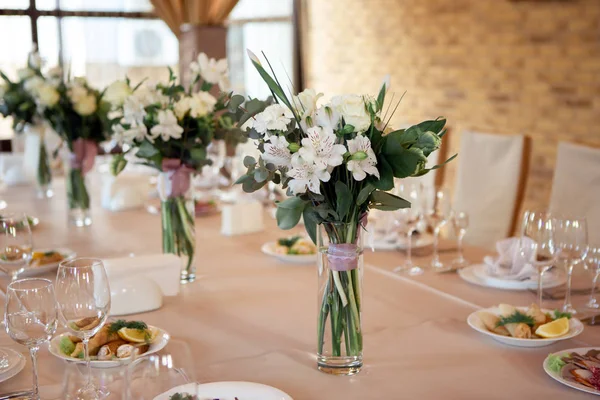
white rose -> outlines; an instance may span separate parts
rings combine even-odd
[[[60,96],[57,90],[52,86],[48,84],[42,84],[37,90],[37,101],[41,106],[46,107],[52,107],[60,100]]]
[[[174,106],[174,112],[176,116],[179,120],[183,119],[186,114],[190,109],[190,97],[182,97]]]
[[[319,97],[324,96],[321,92],[318,95],[314,89],[305,89],[305,90],[292,98],[292,103],[296,110],[303,118],[307,116],[312,115],[315,110],[317,105],[317,101]]]
[[[343,96],[336,96],[332,99],[331,104],[334,109],[339,112],[344,119],[345,123],[354,126],[354,132],[359,133],[366,131],[369,127],[371,122],[370,114],[366,111],[364,96],[354,95],[347,95]]]
[[[132,94],[132,90],[126,82],[122,80],[119,80],[114,82],[109,86],[104,93],[103,98],[105,100],[114,106],[122,106],[127,97],[128,97]]]
[[[96,111],[97,107],[97,98],[91,93],[85,96],[84,96],[77,102],[73,104],[74,109],[78,114],[82,116],[86,116],[90,115]]]
[[[17,71],[18,78],[21,80],[25,80],[35,75],[35,73],[32,69],[28,68],[22,68]]]
[[[80,102],[82,99],[88,95],[88,91],[85,87],[78,85],[73,85],[68,91],[67,93],[71,102],[75,104]]]
[[[36,75],[26,80],[23,86],[26,91],[30,93],[36,93],[39,88],[45,83],[43,79],[39,76]]]
[[[201,91],[193,95],[190,100],[190,115],[194,118],[198,118],[206,115],[213,111],[215,106],[217,102],[216,98],[207,92]]]

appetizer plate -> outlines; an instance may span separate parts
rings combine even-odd
[[[549,354],[544,361],[543,364],[544,371],[551,377],[557,381],[565,385],[578,390],[591,394],[600,395],[600,391],[594,389],[574,381],[568,380],[562,377],[561,372],[556,372],[552,371],[549,367],[549,363],[550,357],[553,354]],[[589,347],[587,348],[576,348],[560,351],[554,354],[565,354],[576,352],[576,353],[583,354],[587,353],[588,351],[598,349],[596,348]]]
[[[26,364],[26,360],[24,356],[20,353],[12,349],[6,348],[0,349],[0,353],[4,353],[8,359],[8,367],[0,370],[0,383],[5,381],[13,377],[19,373],[23,369]]]
[[[275,253],[275,249],[277,245],[277,242],[269,242],[264,244],[261,248],[261,250],[263,253],[276,258],[283,262],[293,264],[315,264],[317,260],[317,254],[296,255],[284,254]]]
[[[25,269],[18,277],[28,277],[40,275],[46,273],[51,272],[58,268],[60,262],[54,262],[56,263],[51,263]],[[67,248],[61,248],[51,249],[45,248],[47,249],[35,249],[34,252],[43,252],[56,251],[60,253],[64,257],[62,261],[68,260],[76,257],[76,253],[72,250]],[[0,275],[5,274],[4,272],[0,271]]]
[[[477,314],[480,311],[484,311],[499,315],[500,311],[498,307],[493,307],[491,308],[478,310],[469,315],[467,319],[468,325],[475,330],[491,337],[495,340],[504,344],[519,347],[535,348],[547,346],[555,343],[559,341],[570,339],[582,333],[584,328],[583,324],[577,318],[571,318],[569,321],[570,327],[568,333],[560,337],[552,338],[526,339],[500,335],[489,331],[481,320]],[[543,313],[552,313],[554,310],[542,309]],[[526,311],[528,307],[516,307],[520,311]]]
[[[60,348],[60,342],[63,336],[69,336],[69,333],[63,333],[53,338],[50,342],[49,349],[50,353],[57,357],[66,361],[72,362],[80,364],[84,364],[86,362],[82,359],[77,359],[69,357],[61,353]],[[165,331],[159,328],[154,327],[150,327],[158,330],[158,334],[154,342],[150,344],[148,351],[141,356],[145,356],[162,350],[168,343],[170,339],[170,335]],[[129,361],[129,358],[105,361],[93,360],[91,362],[91,367],[96,368],[112,368],[122,366],[124,363]]]
[[[280,390],[270,386],[262,384],[249,382],[212,382],[214,383],[198,384],[196,389],[194,384],[188,384],[176,387],[156,397],[154,400],[167,400],[176,393],[180,393],[196,394],[199,400],[211,400],[215,399],[224,400],[234,400],[236,397],[241,400],[293,400],[291,396]],[[194,393],[194,389],[198,390]]]
[[[517,280],[510,280],[489,276],[487,273],[487,266],[484,264],[475,264],[458,270],[459,276],[464,280],[470,283],[482,286],[493,288],[509,290],[524,290],[537,289],[537,280],[533,279],[528,279],[523,281]],[[543,285],[544,289],[557,287],[565,284],[566,280],[565,274],[559,273],[554,273],[550,279],[544,279]]]

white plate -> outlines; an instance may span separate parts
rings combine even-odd
[[[232,400],[236,397],[240,400],[293,400],[291,396],[280,390],[270,386],[262,384],[249,382],[212,382],[214,383],[198,384],[197,389],[197,393],[198,400],[211,400],[215,399],[224,400]],[[168,400],[174,393],[184,393],[193,394],[195,388],[193,383],[176,387],[156,397],[154,400]]]
[[[13,377],[19,373],[23,369],[26,364],[26,360],[24,356],[20,353],[12,349],[6,348],[2,348],[0,351],[6,353],[9,362],[9,366],[5,369],[0,370],[0,383],[5,381]]]
[[[395,237],[390,235],[386,238],[380,238],[372,239],[371,247],[376,250],[406,250],[408,246],[408,240],[404,237]],[[416,249],[425,247],[433,245],[434,239],[433,235],[427,233],[423,233],[418,235],[413,236],[412,241],[412,249]]]
[[[499,315],[500,311],[498,307],[494,307],[486,309],[482,309],[474,312],[468,316],[467,321],[468,325],[475,330],[491,337],[499,342],[513,346],[533,348],[534,347],[544,347],[556,343],[556,342],[570,339],[582,333],[584,329],[583,325],[577,318],[572,318],[569,320],[570,326],[569,332],[563,336],[556,338],[525,339],[499,335],[489,331],[477,315],[478,311],[486,311],[494,314]],[[517,307],[518,310],[522,311],[526,311],[528,307]],[[554,310],[542,309],[543,312],[548,313],[552,313]]]
[[[557,381],[565,385],[578,390],[591,394],[600,395],[600,391],[593,389],[574,381],[567,380],[563,378],[560,372],[558,373],[551,371],[548,366],[549,360],[551,354],[549,354],[544,361],[543,364],[544,371],[551,377]],[[554,354],[560,355],[565,354],[576,352],[580,354],[584,354],[591,350],[597,349],[598,348],[589,347],[587,348],[577,348],[560,351]]]
[[[524,281],[502,279],[497,277],[491,277],[485,272],[487,268],[485,264],[475,264],[458,270],[459,276],[464,280],[470,283],[482,286],[493,288],[511,290],[524,290],[537,289],[537,280],[533,279],[529,279]],[[544,279],[543,286],[544,289],[556,287],[563,285],[566,281],[566,277],[565,274],[559,273],[553,273],[554,278],[548,280]]]
[[[18,277],[28,277],[40,275],[56,270],[58,268],[60,261],[55,263],[45,264],[38,267],[33,267],[25,269]],[[45,248],[47,249],[34,249],[35,252],[43,252],[56,251],[62,253],[60,254],[65,258],[60,262],[71,259],[76,257],[76,253],[70,249],[66,248],[61,248],[51,249]],[[2,271],[0,274],[4,274]]]
[[[280,254],[276,253],[274,249],[277,244],[276,242],[270,242],[263,244],[261,250],[263,253],[276,258],[283,262],[293,264],[315,264],[317,260],[317,254],[299,255]]]
[[[60,352],[60,341],[62,337],[69,336],[69,333],[63,333],[53,338],[50,342],[49,349],[51,354],[57,357],[70,362],[81,364],[86,362],[82,359],[77,359],[66,356]],[[152,328],[158,329],[158,335],[154,342],[150,344],[149,349],[147,352],[143,354],[145,356],[160,351],[166,346],[170,339],[170,335],[165,331],[159,328],[148,326]],[[120,360],[110,360],[106,361],[92,360],[90,364],[94,368],[112,368],[120,366],[129,359],[122,359]]]

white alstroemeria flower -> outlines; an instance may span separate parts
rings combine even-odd
[[[331,103],[332,107],[344,118],[345,123],[354,126],[354,132],[359,133],[366,131],[369,127],[371,122],[371,119],[365,105],[365,100],[363,96],[355,95],[347,95],[343,96],[336,96],[332,98]]]
[[[293,194],[296,195],[304,193],[307,189],[316,194],[320,194],[320,182],[326,182],[330,180],[330,173],[326,170],[318,168],[314,163],[305,161],[297,152],[292,157],[292,167],[287,174],[292,179],[287,183]]]
[[[199,75],[207,82],[213,84],[218,84],[222,79],[228,75],[228,68],[227,59],[223,59],[217,60],[213,58],[209,58],[205,53],[200,53],[196,61],[190,64],[190,68],[195,76]]]
[[[316,126],[308,129],[306,132],[307,137],[301,140],[302,147],[298,151],[299,155],[305,160],[316,164],[317,168],[324,169],[337,166],[343,164],[343,156],[346,152],[345,146],[341,144],[336,144],[336,135],[330,130]]]
[[[28,68],[22,68],[17,71],[17,75],[20,81],[21,80],[22,81],[27,79],[35,75],[35,73],[32,69]]]
[[[253,122],[253,128],[258,132],[262,134],[266,133],[268,131],[283,131],[287,130],[287,126],[293,117],[293,113],[289,109],[278,104],[273,104],[269,106],[262,112],[256,115]]]
[[[117,80],[107,87],[102,98],[113,106],[117,107],[122,106],[127,98],[133,94],[132,90],[129,86],[126,81],[122,80]]]
[[[213,111],[218,100],[208,92],[200,91],[200,92],[193,94],[190,100],[190,116],[194,118],[198,118],[207,115]]]
[[[29,67],[38,70],[40,70],[43,64],[42,59],[40,55],[37,51],[31,51],[33,52],[29,53],[28,59],[28,63]]]
[[[323,94],[318,92],[318,95],[314,89],[306,89],[300,93],[296,96],[292,96],[292,104],[298,114],[303,118],[307,116],[313,115],[317,107],[317,101]]]
[[[340,122],[341,117],[338,111],[330,105],[326,105],[321,107],[316,111],[315,116],[315,123],[318,125],[331,130],[336,130]]]
[[[123,107],[123,114],[124,122],[131,124],[143,124],[143,120],[147,113],[144,105],[140,99],[136,96],[129,96],[125,101]]]
[[[374,152],[372,149],[370,141],[366,136],[357,135],[355,139],[349,140],[347,141],[348,149],[351,155],[350,159],[347,163],[347,169],[352,172],[353,176],[356,181],[361,181],[366,178],[367,174],[376,176],[378,179],[380,176],[379,172],[376,166],[377,164],[377,160]]]
[[[269,141],[264,143],[264,153],[260,156],[266,163],[270,163],[278,167],[290,168],[291,164],[292,152],[288,149],[289,144],[284,136],[273,135],[269,139]]]
[[[45,84],[45,83],[44,79],[39,76],[35,75],[25,81],[23,86],[25,90],[31,94],[35,94],[40,87]]]
[[[36,103],[44,108],[48,107],[52,107],[57,104],[60,99],[60,96],[58,92],[51,84],[45,84],[40,86],[37,90],[36,96]]]
[[[120,145],[125,144],[132,144],[136,140],[140,141],[147,137],[148,131],[147,127],[144,125],[139,125],[133,124],[127,130],[123,125],[118,124],[113,126],[113,137]]]
[[[156,84],[149,83],[138,88],[133,94],[141,104],[145,107],[153,104],[157,104],[162,106],[166,106],[169,102],[169,98],[156,88]]]
[[[159,124],[151,128],[150,133],[152,138],[154,139],[160,136],[163,141],[167,141],[171,139],[181,139],[184,128],[180,126],[179,127],[177,119],[173,111],[169,110],[160,110],[158,113]]]
[[[231,83],[228,76],[224,76],[219,80],[218,85],[219,89],[223,92],[227,92],[231,91]]]
[[[79,101],[74,103],[73,106],[74,110],[81,116],[87,116],[93,114],[97,109],[97,101],[96,96],[90,93],[83,97],[79,99]]]

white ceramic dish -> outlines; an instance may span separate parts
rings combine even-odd
[[[27,277],[36,276],[51,272],[57,269],[60,262],[46,264],[36,267],[28,268],[19,275],[20,278]],[[34,252],[41,252],[58,251],[65,258],[61,261],[68,260],[76,257],[76,253],[70,249],[66,248],[62,248],[50,249],[45,248],[41,249],[35,249]],[[0,270],[0,275],[5,275],[5,273]]]
[[[484,264],[475,264],[458,270],[459,276],[464,280],[470,283],[482,286],[493,288],[509,290],[523,290],[537,289],[537,280],[533,279],[529,279],[524,281],[514,280],[508,280],[490,276],[486,274],[487,266]],[[552,279],[544,279],[543,286],[546,289],[560,286],[566,283],[566,278],[565,274],[559,273],[554,273]]]
[[[11,378],[18,374],[23,369],[26,364],[26,360],[24,356],[20,353],[12,349],[6,348],[2,348],[0,351],[4,352],[8,359],[9,365],[7,368],[0,370],[0,383],[6,381]]]
[[[195,384],[188,384],[176,387],[156,397],[154,400],[167,400],[176,393],[180,393],[196,394],[199,400],[211,400],[215,399],[224,400],[234,400],[236,397],[241,400],[293,400],[291,396],[280,390],[270,386],[262,384],[249,382],[214,382],[212,383],[198,384],[196,389]],[[194,389],[198,390],[194,393]]]
[[[317,260],[317,254],[299,255],[279,254],[275,252],[276,242],[267,242],[261,247],[261,251],[265,254],[274,257],[283,262],[291,264],[315,264]]]
[[[69,336],[69,333],[64,333],[54,337],[50,342],[49,349],[51,354],[66,361],[81,364],[86,362],[82,359],[77,359],[69,357],[61,353],[59,344],[62,337]],[[145,356],[162,350],[168,343],[170,339],[170,335],[165,331],[159,328],[151,327],[152,328],[158,329],[159,332],[154,342],[150,346],[148,351],[143,355]],[[91,368],[111,368],[118,367],[129,361],[129,359],[123,359],[119,360],[109,360],[107,361],[91,360]]]
[[[583,323],[575,318],[570,318],[570,328],[568,333],[563,336],[556,338],[544,339],[546,338],[534,339],[523,339],[499,335],[489,331],[477,315],[478,311],[486,311],[494,314],[499,315],[500,311],[498,307],[494,307],[486,309],[482,309],[474,312],[468,316],[467,321],[468,325],[475,330],[491,337],[495,340],[504,344],[519,347],[535,348],[547,346],[557,342],[570,339],[582,333],[584,329]],[[526,311],[528,307],[517,307],[518,310],[522,311]],[[552,310],[545,309],[541,310],[546,313],[552,313]]]
[[[565,385],[578,390],[588,393],[596,395],[600,395],[600,391],[591,388],[574,381],[567,380],[562,377],[560,372],[553,372],[549,367],[549,359],[552,354],[549,354],[544,361],[543,364],[544,371],[551,377],[557,381]],[[591,350],[597,349],[598,348],[589,347],[587,348],[577,348],[560,351],[553,354],[564,354],[576,352],[580,354],[584,354]]]

